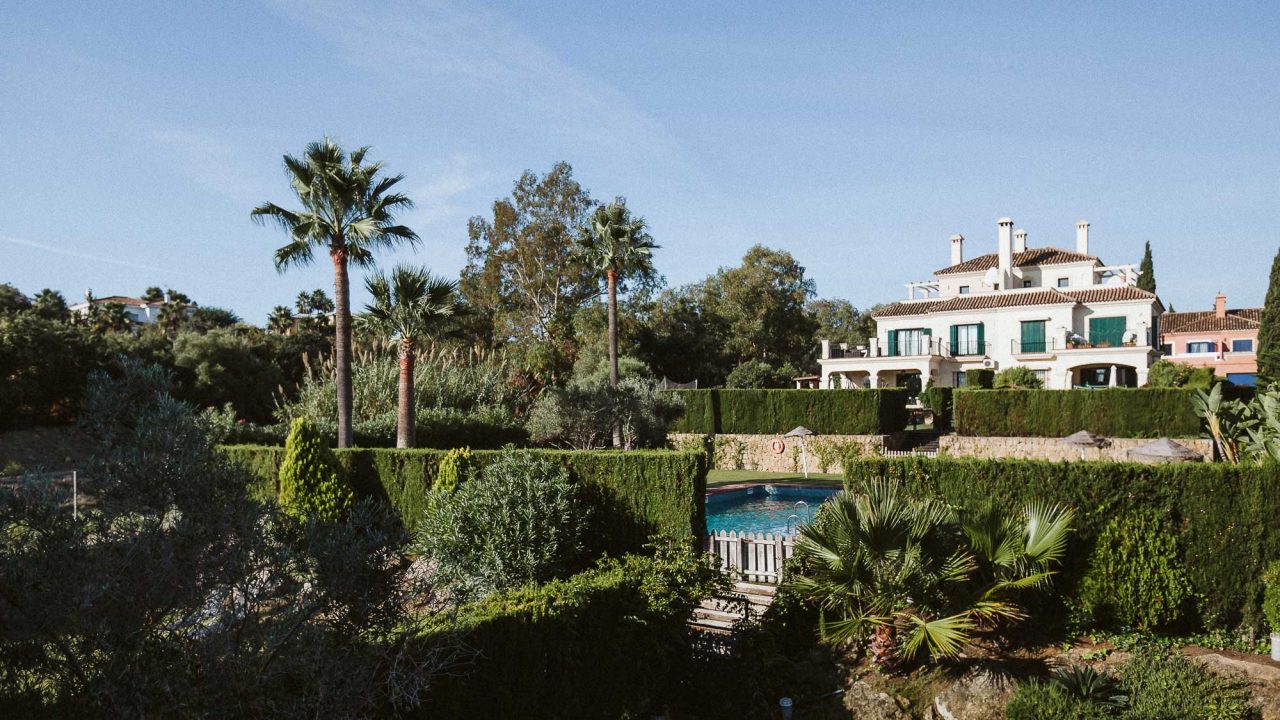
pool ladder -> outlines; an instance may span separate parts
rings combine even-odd
[[[787,517],[786,532],[788,535],[793,534],[798,530],[798,525],[800,521],[800,517],[799,513],[803,509],[806,519],[807,524],[812,522],[812,512],[807,502],[802,500],[796,502],[794,508],[795,511]]]

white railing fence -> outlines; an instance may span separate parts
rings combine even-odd
[[[924,451],[908,450],[904,451],[884,450],[882,453],[883,457],[891,458],[900,457],[910,457],[914,456],[929,457],[937,457],[938,451]]]
[[[784,563],[794,552],[794,536],[782,534],[727,531],[717,531],[706,538],[704,549],[718,557],[722,568],[735,574],[743,581],[776,584],[781,582]]]

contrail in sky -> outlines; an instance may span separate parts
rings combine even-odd
[[[168,270],[152,265],[114,258],[85,253],[39,242],[7,236],[0,235],[0,241],[59,255],[136,269],[164,273],[168,273]]]

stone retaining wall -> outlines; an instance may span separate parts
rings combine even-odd
[[[1064,445],[1059,438],[1029,437],[976,437],[953,435],[943,435],[939,441],[940,454],[955,457],[969,457],[989,459],[1011,458],[1055,461],[1100,460],[1128,461],[1128,451],[1149,443],[1151,439],[1113,438],[1109,447],[1094,449],[1083,449]],[[1209,460],[1213,458],[1212,440],[1199,438],[1182,438],[1174,441],[1199,453]]]
[[[777,435],[721,434],[712,437],[712,469],[738,469],[769,472],[802,472],[801,442],[795,438],[783,438]],[[841,473],[844,456],[853,451],[863,455],[881,455],[887,444],[894,447],[894,437],[882,435],[821,435],[805,439],[809,471],[820,473]],[[668,436],[668,445],[678,449],[702,448],[706,436],[692,433],[673,433]],[[782,451],[778,452],[774,442],[781,442]]]

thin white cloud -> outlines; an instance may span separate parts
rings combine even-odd
[[[140,270],[163,273],[169,273],[169,270],[152,265],[121,259],[117,257],[99,255],[57,246],[46,243],[8,236],[0,236],[0,241],[37,250],[43,252],[100,263],[108,264]]]
[[[260,164],[242,156],[244,149],[217,137],[213,134],[189,129],[162,129],[149,132],[152,146],[158,148],[164,153],[168,162],[177,170],[205,188],[239,201],[247,202],[260,196],[268,186]]]

